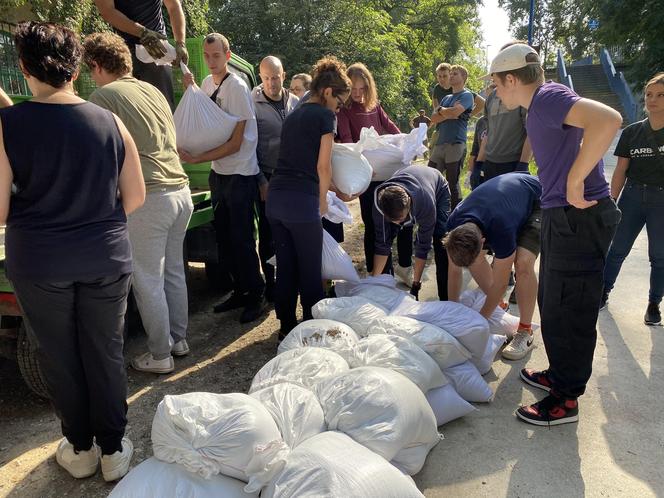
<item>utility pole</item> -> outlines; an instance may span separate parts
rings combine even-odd
[[[532,46],[533,31],[534,17],[535,4],[535,0],[530,0],[530,13],[529,17],[528,34],[528,44]]]

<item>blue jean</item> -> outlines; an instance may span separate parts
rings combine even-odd
[[[614,285],[624,260],[630,252],[636,238],[645,224],[648,238],[648,249],[651,268],[649,302],[660,303],[664,294],[664,221],[664,187],[650,186],[638,183],[628,179],[622,192],[618,205],[622,213],[622,218],[610,248],[604,272],[604,286],[605,292],[610,292]]]

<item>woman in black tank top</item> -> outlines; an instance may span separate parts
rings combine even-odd
[[[73,476],[79,478],[94,474],[101,460],[103,478],[108,481],[120,478],[128,469],[133,447],[124,434],[126,423],[126,377],[123,359],[123,326],[131,267],[131,257],[126,228],[126,214],[143,205],[145,190],[136,147],[124,126],[113,114],[77,97],[73,88],[81,57],[80,43],[73,32],[56,24],[31,22],[19,25],[15,37],[21,68],[34,98],[30,101],[0,110],[0,223],[6,223],[6,271],[22,309],[28,333],[36,348],[47,390],[62,424],[64,437],[56,451],[56,461]]]

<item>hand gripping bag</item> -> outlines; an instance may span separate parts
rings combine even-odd
[[[498,305],[488,319],[491,334],[507,336],[511,338],[517,331],[519,323],[519,318],[512,315],[506,312]],[[486,296],[481,289],[477,289],[464,291],[460,297],[459,302],[476,311],[480,312],[486,300]]]
[[[365,366],[370,366],[386,368],[402,374],[416,385],[425,393],[431,389],[443,386],[448,382],[441,370],[433,359],[411,340],[394,335],[369,335],[358,342],[352,351],[352,355],[349,360],[349,367],[354,368]]]
[[[239,119],[224,111],[203,92],[196,84],[192,84],[185,91],[174,113],[174,119],[176,131],[176,143],[179,150],[184,150],[193,155],[197,155],[215,148],[227,142],[230,138]]]
[[[453,420],[464,416],[476,410],[473,406],[463,399],[456,391],[451,383],[441,387],[431,390],[426,393],[426,397],[435,415],[437,424],[439,426],[443,425]]]
[[[321,348],[297,348],[277,355],[262,367],[255,375],[249,390],[250,394],[256,391],[281,383],[288,382],[309,388],[327,377],[333,376],[346,371],[349,369],[347,362],[339,355],[333,351]]]
[[[322,300],[312,307],[312,315],[316,318],[322,318],[339,321],[349,326],[361,337],[367,336],[367,328],[375,319],[386,316],[386,311],[380,307],[368,301],[365,297],[352,297],[330,298]]]
[[[384,334],[394,335],[410,339],[429,355],[441,369],[462,363],[471,358],[471,353],[451,335],[437,326],[410,318],[398,316],[385,316],[372,321],[367,330],[369,335]]]
[[[323,230],[322,258],[321,267],[322,278],[332,280],[341,280],[358,281],[359,277],[350,257],[336,240],[325,230]]]
[[[229,498],[258,498],[258,492],[250,493],[243,491],[245,483],[236,479],[222,475],[214,475],[207,479],[190,472],[183,466],[176,464],[163,462],[153,457],[144,461],[130,471],[113,489],[108,498],[216,498],[220,497]]]
[[[142,44],[137,44],[135,47],[136,58],[140,61],[147,64],[152,63],[156,64],[158,66],[170,65],[177,57],[175,47],[166,40],[161,40],[162,45],[166,51],[165,55],[159,59],[155,59],[150,55]]]
[[[401,472],[383,458],[353,440],[344,433],[329,431],[310,438],[291,452],[284,470],[262,491],[261,498],[424,498],[412,479]]]
[[[396,288],[396,279],[391,275],[383,275],[367,277],[358,281],[346,281],[335,283],[335,290],[337,297],[345,297],[360,296],[385,309],[389,312],[397,307],[404,300],[416,302],[414,298],[408,292]]]
[[[216,474],[221,474],[248,482],[245,491],[254,492],[259,490],[282,469],[287,455],[290,450],[281,437],[279,430],[267,409],[256,399],[242,393],[217,394],[196,392],[179,395],[166,395],[157,407],[152,426],[152,439],[154,456],[163,461],[180,464],[190,471],[206,478]]]
[[[472,402],[488,402],[493,399],[494,393],[475,366],[470,361],[465,363],[448,368],[444,372],[450,383],[461,397],[467,401]]]
[[[317,398],[311,390],[291,383],[281,383],[252,393],[251,396],[260,401],[270,413],[281,433],[283,439],[290,448],[294,448],[309,438],[326,430],[323,411]]]
[[[353,147],[354,144],[345,144],[335,143],[333,145],[331,161],[332,169],[332,181],[334,185],[339,191],[351,196],[363,193],[368,188],[369,184],[372,180],[373,171],[370,165],[366,159],[360,152],[356,152]]]
[[[328,429],[344,432],[358,442],[385,458],[406,474],[413,475],[421,469],[429,452],[439,441],[435,417],[430,406],[421,390],[403,375],[388,369],[376,367],[360,367],[319,382],[314,388],[323,409]]]
[[[353,221],[353,217],[348,207],[345,202],[338,198],[334,192],[328,191],[326,196],[327,198],[328,212],[322,216],[333,223],[342,223],[351,225]]]
[[[289,350],[302,347],[319,347],[331,350],[339,354],[345,359],[347,359],[353,348],[358,342],[359,338],[352,328],[345,324],[337,321],[324,319],[314,319],[301,322],[282,340],[278,347],[278,353],[280,354]]]

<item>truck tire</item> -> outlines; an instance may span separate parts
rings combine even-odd
[[[17,339],[17,360],[20,371],[23,378],[28,387],[38,396],[45,399],[49,398],[46,384],[37,359],[35,346],[31,341],[27,332],[26,323],[23,319],[19,328]]]

